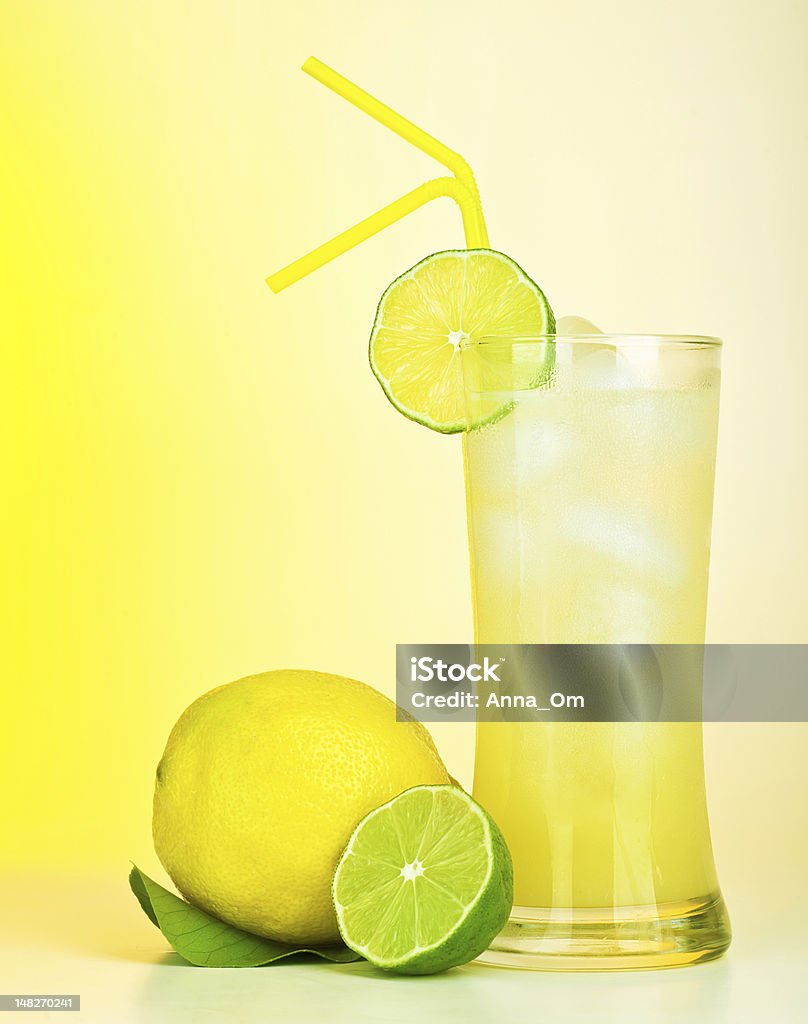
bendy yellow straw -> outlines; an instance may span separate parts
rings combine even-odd
[[[433,199],[449,196],[457,203],[462,215],[467,248],[488,247],[488,238],[479,195],[471,168],[462,156],[314,57],[310,57],[303,65],[303,70],[383,125],[445,166],[454,175],[434,179],[418,187],[269,277],[267,283],[272,291],[277,293]]]

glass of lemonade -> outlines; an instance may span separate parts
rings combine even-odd
[[[704,337],[604,335],[546,337],[477,341],[477,351],[495,353],[489,378],[479,358],[465,388],[469,419],[479,421],[487,408],[510,410],[463,437],[477,643],[704,643],[719,390],[720,341]],[[599,969],[675,966],[719,956],[730,943],[729,924],[714,868],[706,807],[700,722],[556,722],[478,722],[473,793],[500,825],[514,858],[515,894],[512,918],[483,959],[509,966]],[[530,365],[547,370],[541,385],[523,386]],[[517,369],[503,381],[503,365]]]
[[[476,641],[482,644],[703,644],[704,636],[718,408],[720,341],[704,337],[565,333],[582,320],[569,316],[559,325],[541,288],[512,258],[490,246],[474,172],[461,155],[312,56],[302,66],[313,77],[446,168],[450,175],[430,180],[267,278],[271,290],[280,291],[436,198],[453,198],[462,214],[466,248],[435,251],[391,281],[379,300],[369,342],[369,364],[388,400],[402,415],[440,434],[463,434]],[[678,966],[719,956],[730,943],[729,924],[714,868],[707,817],[700,722],[646,721],[478,721],[474,794],[502,829],[513,857],[516,895],[512,918],[484,958],[508,966],[595,969]]]

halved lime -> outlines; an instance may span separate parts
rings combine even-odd
[[[503,927],[511,910],[513,882],[511,857],[499,829],[484,809],[462,790],[449,785],[415,786],[369,813],[357,826],[337,866],[331,888],[340,932],[346,944],[378,967],[399,973],[430,974],[462,964],[479,955]]]
[[[424,259],[390,284],[380,299],[370,340],[370,365],[391,403],[406,416],[441,433],[457,433],[496,419],[514,404],[506,395],[510,389],[537,385],[552,369],[552,346],[526,348],[507,344],[513,340],[551,334],[554,330],[554,316],[542,291],[511,258],[492,249],[440,251]],[[485,385],[486,396],[470,407],[464,395],[464,363],[468,382],[469,371]]]

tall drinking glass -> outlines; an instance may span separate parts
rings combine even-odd
[[[492,422],[467,433],[464,446],[476,641],[480,643],[702,643],[704,638],[719,392],[720,341],[702,337],[592,335],[485,341],[476,349],[472,374],[464,354],[467,412],[476,422],[487,416]],[[482,959],[515,967],[605,969],[684,965],[720,955],[730,943],[729,925],[714,866],[705,797],[701,726],[699,722],[528,722],[478,722],[473,793],[500,825],[514,858],[515,892],[512,919]]]

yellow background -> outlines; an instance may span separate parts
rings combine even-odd
[[[121,866],[131,857],[151,869],[150,807],[153,770],[172,722],[193,698],[218,683],[277,666],[310,667],[359,677],[390,693],[396,641],[466,641],[471,631],[460,444],[416,427],[392,412],[366,366],[366,342],[377,297],[388,281],[429,251],[463,244],[459,216],[449,203],[435,204],[278,297],[262,283],[267,274],[436,173],[430,162],[297,71],[314,52],[463,153],[477,173],[493,245],[509,252],[541,283],[558,313],[581,313],[608,330],[696,331],[726,338],[710,619],[713,640],[806,642],[808,302],[808,137],[805,132],[807,7],[801,2],[516,2],[216,2],[11,0],[0,7],[2,399],[3,563],[0,865],[16,868]],[[707,730],[708,774],[718,867],[728,897],[774,862],[804,864],[808,802],[802,726],[721,726]],[[451,771],[470,782],[471,736],[446,725],[434,731]]]

